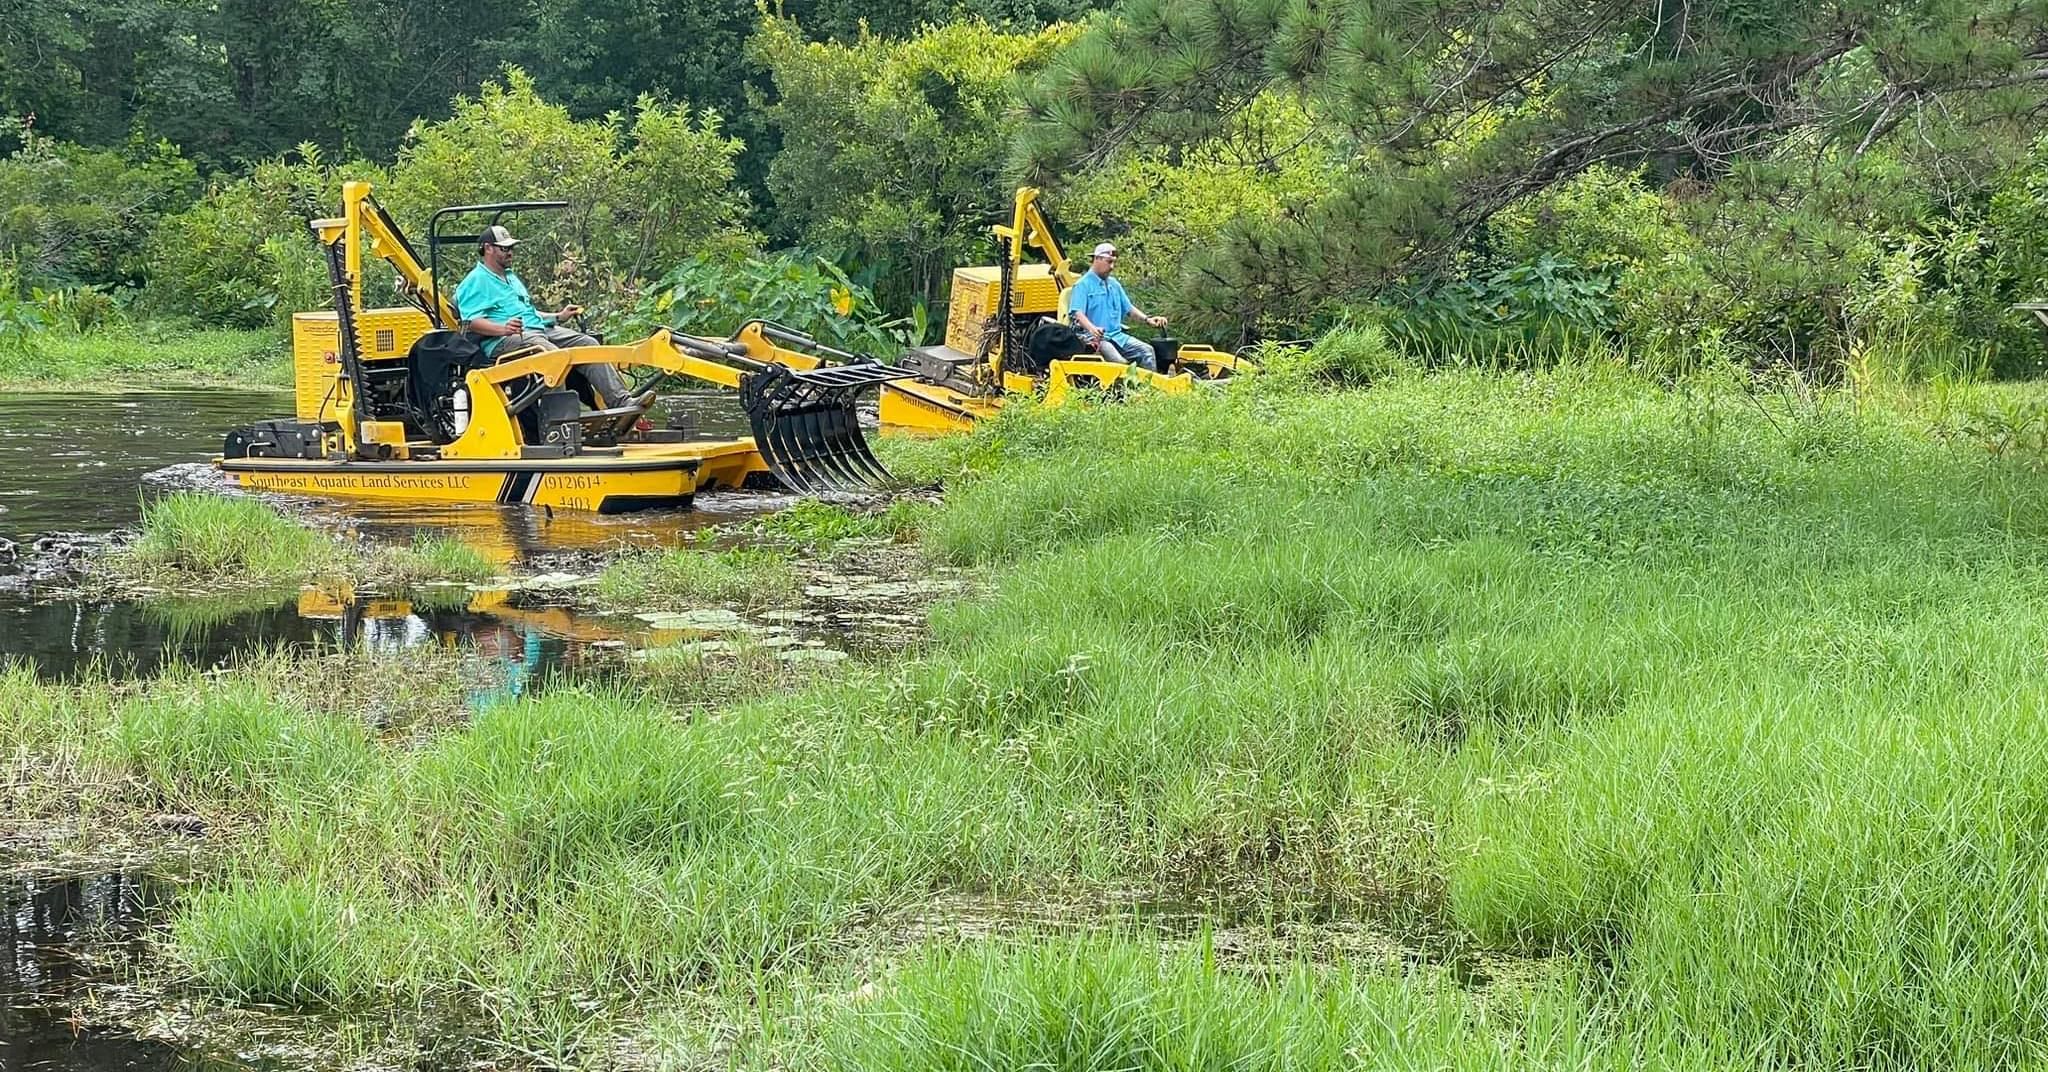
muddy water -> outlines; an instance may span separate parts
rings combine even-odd
[[[167,1044],[94,1030],[74,1014],[83,984],[96,975],[77,958],[89,945],[102,956],[133,953],[143,932],[157,920],[164,898],[161,885],[140,876],[115,874],[57,879],[19,879],[0,884],[0,1070],[48,1070],[52,1072],[224,1072],[232,1066],[204,1061]]]
[[[144,497],[172,489],[228,490],[208,463],[228,429],[252,420],[289,414],[292,397],[284,392],[183,389],[115,395],[0,393],[0,540],[18,544],[12,553],[0,542],[0,662],[24,660],[48,676],[65,677],[97,665],[118,674],[148,675],[169,662],[210,666],[250,650],[321,645],[385,650],[433,644],[476,652],[484,687],[514,691],[577,661],[610,637],[605,629],[527,600],[508,602],[489,593],[449,593],[428,608],[415,601],[291,594],[224,601],[188,599],[109,604],[67,598],[59,586],[36,583],[30,572],[52,560],[36,543],[75,548],[138,521]],[[326,528],[367,540],[409,542],[422,532],[454,537],[511,573],[532,572],[543,558],[635,546],[671,546],[691,530],[778,509],[789,501],[781,496],[707,494],[691,509],[604,516],[497,505],[398,505],[359,500],[280,500],[288,509]],[[700,435],[726,439],[746,432],[733,392],[701,391],[665,397],[656,420],[666,424],[666,412],[686,413]]]
[[[293,402],[289,392],[212,389],[181,389],[104,395],[85,390],[65,393],[0,393],[0,538],[18,541],[54,532],[102,533],[137,521],[148,474],[173,464],[204,462],[219,451],[224,433],[252,420],[289,416]],[[687,412],[699,434],[720,439],[746,434],[746,422],[738,409],[736,392],[688,391],[663,400],[663,410]]]

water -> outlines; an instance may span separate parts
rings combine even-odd
[[[86,390],[62,393],[0,393],[0,538],[18,540],[55,531],[101,533],[137,522],[147,474],[178,463],[203,463],[219,452],[226,432],[255,420],[289,416],[293,407],[290,392],[270,390],[180,389],[107,395]],[[664,399],[663,409],[689,412],[700,434],[720,439],[746,435],[746,421],[738,408],[736,391],[685,391]],[[340,509],[375,514],[378,508],[354,505]],[[666,411],[652,415],[657,424],[665,423]]]
[[[226,431],[252,420],[290,413],[292,402],[289,392],[194,389],[111,395],[86,390],[66,393],[0,393],[0,537],[15,539],[55,531],[103,532],[135,521],[139,515],[143,475],[171,463],[203,461],[218,453]]]
[[[509,691],[584,661],[627,634],[616,622],[595,621],[498,593],[444,593],[429,607],[405,599],[295,592],[220,600],[177,599],[111,604],[74,599],[57,590],[24,586],[18,576],[0,586],[0,662],[23,659],[49,677],[69,677],[96,665],[121,675],[149,675],[171,662],[210,667],[255,649],[325,646],[388,650],[432,644],[475,651],[486,688]],[[165,488],[229,489],[208,463],[229,427],[290,412],[291,396],[285,392],[183,389],[101,396],[84,393],[0,394],[0,537],[29,544],[35,537],[60,532],[95,536],[137,523],[144,496]],[[538,562],[632,546],[671,546],[693,530],[781,508],[788,497],[750,493],[701,495],[695,508],[607,516],[485,504],[417,505],[358,500],[279,499],[285,508],[317,525],[368,541],[409,542],[420,532],[450,536],[477,550],[509,574],[532,571]],[[683,392],[664,400],[663,409],[688,411],[702,435],[724,438],[745,434],[734,391]]]
[[[103,953],[137,953],[143,931],[157,921],[165,900],[164,887],[144,876],[118,873],[51,880],[17,879],[0,885],[0,1071],[28,1070],[114,1072],[224,1072],[228,1066],[203,1061],[165,1043],[91,1030],[71,1017],[70,1008],[94,973],[78,963],[77,954],[89,942]]]

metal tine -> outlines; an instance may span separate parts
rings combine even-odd
[[[883,482],[874,471],[873,458],[867,447],[853,403],[859,388],[850,386],[833,389],[831,410],[835,426],[835,444],[842,466],[856,486],[863,488],[874,488]]]
[[[858,413],[854,409],[854,392],[850,390],[844,407],[848,422],[851,426],[849,440],[853,460],[866,479],[867,486],[875,488],[883,487],[891,483],[891,476],[870,448],[864,430],[860,426]]]
[[[828,400],[834,389],[813,387],[807,409],[811,415],[810,428],[819,465],[831,476],[837,490],[852,490],[861,487],[859,476],[846,466],[837,412]]]
[[[822,461],[818,416],[813,408],[807,404],[809,394],[808,385],[792,378],[782,399],[785,416],[782,426],[784,433],[783,443],[794,467],[800,468],[806,478],[818,491],[839,491],[839,479]]]
[[[793,448],[790,416],[784,402],[787,380],[779,380],[769,385],[770,390],[764,392],[763,407],[766,419],[765,434],[757,443],[779,477],[794,490],[803,493],[818,491]]]
[[[847,490],[861,486],[857,475],[844,464],[844,447],[840,440],[842,433],[834,403],[838,390],[826,384],[812,381],[805,384],[802,407],[809,416],[805,429],[811,438],[810,446],[819,465],[831,478],[837,490]]]

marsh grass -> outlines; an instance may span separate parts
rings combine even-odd
[[[1260,977],[1219,970],[1211,948],[1162,955],[1157,943],[1120,938],[1050,939],[984,943],[926,951],[871,987],[874,996],[844,1005],[826,1028],[817,1067],[880,1072],[962,1072],[992,1068],[1082,1072],[1106,1069],[1158,1072],[1211,1069],[1329,1072],[1363,1067],[1493,1069],[1584,1066],[1597,1062],[1597,1038],[1567,1010],[1539,1008],[1518,1023],[1504,1022],[1455,989],[1422,978],[1361,975],[1301,963],[1281,966]]]
[[[771,548],[751,547],[699,550],[688,546],[657,550],[628,552],[607,565],[590,589],[597,604],[608,609],[637,611],[708,602],[733,603],[751,607],[771,606],[791,601],[801,592],[801,577],[787,555]]]
[[[648,696],[562,693],[510,705],[401,749],[383,743],[338,792],[282,795],[246,866],[180,915],[180,950],[206,984],[256,1000],[374,1005],[431,998],[481,1011],[510,1044],[589,1064],[646,1004],[777,988],[832,965],[936,893],[1044,888],[1228,889],[1413,935],[1553,957],[1567,966],[1522,1012],[1503,1020],[1395,979],[1210,977],[1138,950],[976,952],[905,970],[882,1017],[819,1030],[821,1051],[856,1067],[944,1067],[963,1051],[994,1067],[1322,1064],[1358,1045],[1396,1065],[1792,1065],[1843,1069],[2010,1066],[2048,1045],[2037,964],[2048,930],[2035,904],[2043,865],[2038,653],[2047,644],[2048,500],[2036,471],[1925,436],[1925,415],[1848,399],[1661,389],[1610,363],[1586,361],[1535,374],[1392,374],[1364,393],[1238,392],[1046,411],[1016,406],[961,441],[925,447],[954,484],[921,536],[933,554],[987,570],[991,590],[935,612],[926,651],[785,695],[677,711]],[[616,1015],[567,1016],[569,994]]]
[[[146,324],[102,332],[49,331],[38,334],[29,350],[0,351],[0,390],[40,390],[86,383],[100,390],[111,384],[129,383],[152,386],[181,383],[212,387],[227,385],[286,388],[292,383],[292,367],[282,341],[272,330],[186,329]]]
[[[217,591],[221,588],[275,588],[307,582],[339,567],[344,555],[331,538],[286,517],[259,499],[179,492],[144,502],[140,539],[112,557],[109,565],[120,579],[133,585]]]
[[[410,544],[382,549],[374,554],[370,571],[378,582],[397,588],[433,582],[483,583],[502,575],[499,566],[478,549],[451,536],[421,532],[416,534]]]

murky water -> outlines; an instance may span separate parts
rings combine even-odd
[[[204,1061],[165,1043],[92,1030],[74,1014],[80,987],[95,974],[76,959],[87,942],[103,954],[133,949],[144,930],[156,922],[165,899],[162,886],[143,876],[119,873],[58,879],[17,879],[0,885],[0,1070],[131,1072],[223,1072],[232,1066]]]
[[[477,651],[483,677],[512,692],[579,660],[617,636],[617,625],[578,619],[564,610],[506,599],[503,593],[441,593],[432,607],[402,599],[288,593],[220,600],[169,599],[119,605],[80,601],[16,577],[0,585],[0,661],[25,660],[48,676],[68,677],[95,666],[123,675],[148,675],[170,662],[208,666],[256,649],[323,645],[387,650],[431,644]],[[175,488],[228,489],[207,463],[229,427],[290,412],[291,397],[283,392],[185,389],[115,395],[0,393],[0,538],[28,543],[54,533],[102,534],[137,523],[145,496]],[[390,504],[367,500],[282,500],[288,509],[324,527],[367,540],[408,542],[421,532],[454,537],[510,573],[529,571],[542,556],[674,544],[692,530],[779,509],[787,497],[749,493],[700,495],[695,508],[606,516],[482,504]],[[734,392],[700,391],[664,398],[662,409],[687,412],[700,434],[717,438],[745,434]]]

